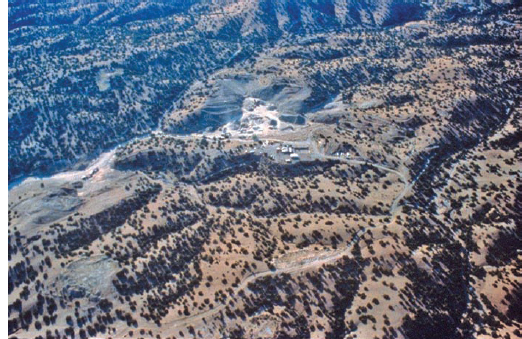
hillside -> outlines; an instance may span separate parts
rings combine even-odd
[[[310,34],[363,26],[376,27],[419,17],[423,14],[419,4],[398,2],[337,3],[325,2],[319,6],[312,1],[225,1],[209,4],[203,1],[121,2],[30,2],[11,2],[9,8],[9,182],[31,175],[45,175],[84,164],[103,151],[155,129],[165,111],[172,107],[192,84],[221,69],[248,59],[290,34],[305,37]]]
[[[342,338],[417,338],[422,339],[521,338],[522,160],[521,42],[522,12],[519,5],[472,4],[464,5],[385,1],[276,1],[157,2],[123,3],[100,2],[10,3],[9,154],[9,265],[9,338]]]

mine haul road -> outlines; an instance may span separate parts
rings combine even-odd
[[[241,283],[235,288],[233,293],[229,296],[234,296],[240,291],[246,288],[248,284],[260,278],[287,273],[293,273],[309,269],[314,267],[318,267],[330,262],[338,260],[345,256],[352,257],[351,252],[353,245],[358,242],[359,238],[366,233],[366,229],[362,229],[356,233],[351,241],[344,250],[316,260],[312,260],[293,266],[282,268],[277,268],[273,270],[269,270],[253,273],[245,277]],[[177,319],[171,322],[162,325],[169,328],[183,327],[213,316],[223,310],[226,306],[226,304],[222,304],[203,312]]]
[[[329,262],[335,261],[345,256],[351,257],[351,250],[354,244],[358,242],[359,238],[366,233],[367,229],[364,229],[357,232],[354,236],[352,240],[343,251],[315,260],[308,261],[300,264],[288,267],[253,273],[245,277],[241,283],[234,290],[231,296],[235,295],[241,290],[247,288],[248,284],[260,278],[270,276],[287,273],[294,273],[323,265]],[[393,201],[389,213],[393,216],[400,206],[399,202],[409,191],[416,182],[409,183],[404,174],[383,165],[371,163],[363,160],[349,159],[326,155],[315,150],[315,155],[319,158],[335,160],[352,164],[366,164],[397,175],[400,177],[404,184],[404,188]],[[181,326],[185,327],[189,325],[213,316],[222,311],[226,306],[226,304],[221,304],[204,312],[176,319],[163,325],[173,329]],[[271,141],[279,141],[277,140],[271,139]],[[285,142],[280,139],[279,142]]]
[[[330,262],[338,260],[345,256],[351,257],[351,250],[354,244],[358,242],[359,238],[366,233],[367,229],[364,229],[357,232],[345,249],[317,259],[310,260],[286,267],[252,273],[245,277],[241,283],[235,288],[231,296],[235,295],[240,291],[248,287],[248,284],[260,278],[287,273],[295,273],[315,267],[319,267]],[[409,183],[405,175],[395,170],[380,164],[372,163],[366,160],[350,159],[324,154],[317,149],[317,146],[310,136],[307,140],[309,143],[313,154],[319,159],[324,159],[335,160],[349,164],[368,165],[397,175],[404,182],[404,188],[397,196],[392,203],[389,214],[393,216],[400,206],[399,202],[415,184],[416,180]],[[113,161],[116,149],[103,154],[84,171],[73,171],[56,174],[51,178],[77,180],[84,176],[92,175],[94,169],[100,170],[110,169]],[[209,318],[221,312],[226,306],[226,304],[220,304],[220,305],[200,313],[176,319],[163,325],[169,328],[185,327],[189,325]],[[184,140],[204,137],[202,135],[179,136],[173,135],[174,138]],[[284,143],[288,141],[270,138],[266,140]],[[243,142],[246,140],[237,139],[237,141]],[[429,163],[428,162],[424,169],[424,171]]]

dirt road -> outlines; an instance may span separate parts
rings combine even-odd
[[[361,236],[366,232],[366,228],[357,232],[351,241],[343,251],[335,253],[329,256],[321,257],[320,259],[308,261],[298,265],[253,273],[245,277],[241,283],[233,290],[235,291],[229,295],[233,297],[240,291],[247,288],[248,284],[260,278],[270,276],[286,273],[293,273],[305,270],[314,267],[319,267],[327,263],[338,260],[345,256],[351,256],[351,251],[354,244],[357,243]],[[177,319],[164,325],[173,328],[182,326],[185,327],[194,323],[213,316],[223,310],[226,306],[226,304],[221,304],[213,308],[198,314],[193,315]]]

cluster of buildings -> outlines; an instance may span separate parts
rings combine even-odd
[[[259,145],[249,148],[244,151],[246,153],[263,155],[277,162],[295,163],[301,161],[310,161],[309,150],[310,150],[309,145],[301,144],[280,144],[279,142],[275,142],[266,140]]]
[[[298,161],[300,160],[300,156],[296,151],[293,146],[289,145],[284,145],[281,147],[277,147],[276,150],[277,153],[281,153],[284,154],[289,155],[289,158],[284,159],[287,163],[291,163],[293,161]]]

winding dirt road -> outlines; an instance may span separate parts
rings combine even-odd
[[[264,277],[287,273],[293,273],[309,269],[315,267],[319,267],[330,262],[336,261],[345,256],[351,256],[351,251],[353,246],[367,230],[364,229],[357,232],[351,241],[344,250],[335,252],[331,254],[314,259],[308,260],[286,267],[269,270],[253,273],[245,277],[242,282],[238,285],[230,295],[233,297],[240,291],[248,287],[248,284]],[[351,164],[363,165],[366,164],[374,167],[397,175],[404,182],[404,188],[393,201],[389,214],[394,215],[399,206],[399,203],[402,199],[414,185],[416,180],[409,183],[406,177],[403,173],[380,164],[376,164],[365,160],[349,159],[325,154],[317,149],[317,146],[313,139],[313,135],[318,129],[311,132],[307,139],[312,152],[317,159],[326,159],[335,160]],[[69,171],[56,174],[52,178],[72,180],[80,180],[86,176],[92,177],[98,171],[104,171],[110,169],[116,150],[115,148],[111,151],[103,154],[89,166],[86,170],[80,171]],[[176,319],[163,325],[170,328],[185,327],[189,325],[212,317],[225,309],[226,304],[220,304],[215,307],[200,313]],[[198,134],[185,136],[175,135],[169,135],[174,138],[184,140],[204,137],[204,135]],[[268,139],[259,139],[284,143],[288,143],[288,141],[270,138]],[[248,142],[247,140],[237,139],[237,141]],[[426,165],[421,174],[429,163],[429,160]]]
[[[354,244],[357,243],[361,236],[366,232],[366,228],[357,232],[350,243],[346,247],[343,251],[337,252],[319,259],[307,261],[301,264],[283,268],[277,268],[273,270],[269,270],[253,273],[245,277],[242,282],[238,285],[230,295],[232,298],[240,291],[247,288],[248,284],[260,278],[286,273],[293,273],[305,270],[314,267],[318,267],[330,262],[338,260],[345,256],[351,256],[351,251]],[[174,328],[182,326],[185,327],[190,324],[209,318],[222,311],[226,306],[226,304],[221,304],[206,311],[196,314],[180,318],[164,325],[170,328]]]
[[[335,261],[345,256],[351,256],[351,250],[354,245],[366,231],[366,228],[356,233],[351,241],[343,251],[315,260],[308,261],[304,263],[288,267],[254,273],[246,276],[230,296],[234,296],[240,291],[247,288],[248,284],[258,279],[263,277],[286,273],[293,273],[305,270],[314,267],[318,267],[329,262]],[[393,201],[389,213],[390,215],[394,215],[398,208],[400,202],[413,186],[416,182],[409,183],[405,175],[393,169],[387,167],[383,165],[371,163],[367,161],[352,159],[348,159],[324,154],[319,152],[314,142],[309,138],[310,145],[313,149],[313,151],[318,158],[337,160],[351,164],[367,164],[380,169],[397,175],[404,182],[404,188]],[[226,306],[226,304],[221,304],[211,309],[197,314],[179,318],[167,324],[164,324],[170,328],[183,327],[211,317],[222,311]],[[277,140],[271,139],[271,141],[286,142],[282,140]]]

